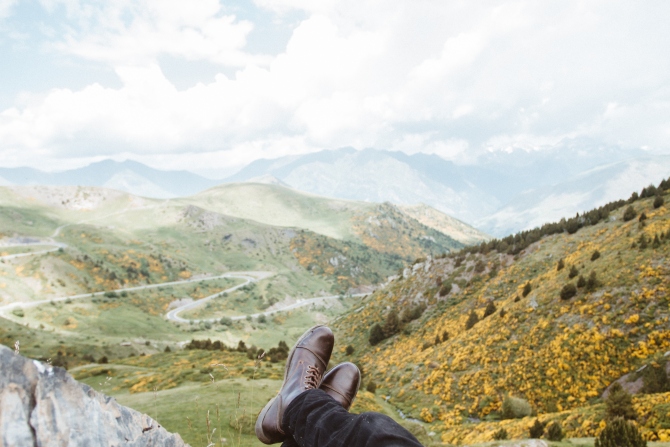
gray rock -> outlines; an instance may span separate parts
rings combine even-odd
[[[114,399],[97,392],[90,387],[74,380],[64,369],[47,365],[15,354],[12,350],[0,345],[0,447],[50,446],[127,446],[138,447],[151,446],[184,447],[185,443],[178,434],[169,433],[150,417],[118,404]]]

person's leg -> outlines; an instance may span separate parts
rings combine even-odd
[[[343,446],[366,447],[386,446],[411,447],[420,447],[421,445],[415,437],[405,429],[387,416],[377,413],[371,412],[358,415],[348,413],[342,406],[320,389],[307,390],[295,398],[286,409],[282,425],[284,432],[290,436],[284,443],[284,447],[294,446],[305,447],[338,447]]]

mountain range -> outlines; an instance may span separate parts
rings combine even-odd
[[[107,187],[146,197],[169,198],[189,196],[223,183],[251,182],[280,185],[321,196],[369,202],[389,202],[401,206],[425,204],[491,235],[500,237],[593,208],[620,197],[627,191],[638,190],[651,183],[657,183],[670,172],[670,156],[649,153],[641,150],[625,151],[616,148],[598,147],[588,140],[569,140],[550,150],[484,153],[470,164],[457,164],[435,155],[419,153],[411,155],[383,150],[344,148],[301,155],[256,160],[226,179],[210,179],[185,171],[161,171],[133,161],[117,162],[110,160],[94,163],[86,167],[57,173],[46,173],[30,168],[0,168],[0,185],[71,185]]]

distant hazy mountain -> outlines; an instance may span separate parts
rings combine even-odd
[[[670,176],[670,156],[658,155],[613,163],[588,170],[555,185],[539,187],[522,193],[493,214],[476,222],[476,226],[494,235],[506,235],[521,230],[533,228],[547,222],[557,221],[564,217],[573,217],[575,213],[589,210],[609,202],[630,197],[630,191],[638,190],[650,184],[658,185],[661,180]]]
[[[420,154],[408,155],[403,153],[368,149],[360,151],[348,148],[269,160],[256,160],[226,181],[245,181],[265,175],[270,175],[299,190],[332,197],[378,202],[388,201],[401,205],[426,204],[456,218],[472,224],[489,235],[502,236],[598,206],[670,175],[665,156],[650,156],[642,151],[625,151],[618,148],[596,146],[591,140],[567,140],[553,149],[529,152],[521,150],[487,153],[470,165],[458,165],[434,155]]]
[[[155,198],[167,198],[191,195],[218,184],[217,180],[211,180],[186,171],[164,171],[151,168],[143,164],[132,161],[117,162],[110,160],[104,160],[82,168],[59,172],[49,173],[30,168],[0,168],[0,186],[17,185],[92,186],[106,187],[127,192],[136,195]]]
[[[497,197],[471,181],[470,177],[495,177],[504,182],[507,176],[477,168],[462,168],[435,155],[417,154],[411,156],[403,153],[368,149],[360,151],[349,148],[320,152],[298,157],[285,157],[275,160],[257,160],[226,180],[233,182],[243,181],[269,174],[296,189],[325,196],[374,202],[388,201],[397,204],[415,204],[424,203],[465,221],[473,221],[488,215],[495,211],[502,203]]]

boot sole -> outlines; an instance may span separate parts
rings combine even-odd
[[[316,325],[306,331],[294,345],[290,352],[286,362],[284,378],[282,386],[276,396],[271,399],[264,407],[259,414],[255,426],[255,434],[260,441],[266,444],[280,443],[282,439],[278,440],[274,440],[271,438],[266,436],[263,430],[262,425],[266,415],[283,389],[287,379],[289,366],[291,362],[296,349],[299,343],[311,333],[315,329],[325,325]],[[278,427],[280,431],[282,427]]]

